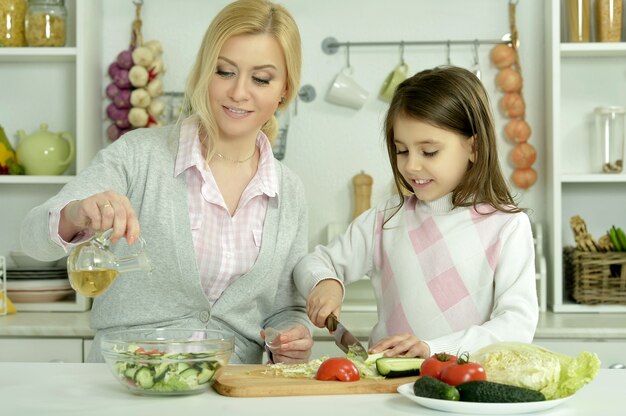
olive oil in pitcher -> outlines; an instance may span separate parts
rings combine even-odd
[[[89,297],[96,297],[105,292],[117,277],[120,273],[116,270],[106,269],[96,270],[84,270],[72,272],[69,275],[70,284],[75,291],[84,296]]]
[[[68,258],[67,266],[70,284],[75,291],[86,297],[96,297],[105,292],[117,278],[120,273],[134,271],[150,272],[152,268],[149,261],[144,253],[145,242],[140,236],[138,240],[140,244],[139,251],[135,254],[125,257],[118,258],[109,250],[111,230],[107,230],[88,241],[79,245],[73,249]]]

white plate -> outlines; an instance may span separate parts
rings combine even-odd
[[[7,281],[7,290],[22,291],[26,291],[31,290],[35,291],[48,290],[52,290],[71,289],[71,285],[68,279],[41,279],[29,280],[25,279],[19,280],[11,280]]]
[[[434,399],[416,396],[413,390],[414,383],[407,383],[398,387],[398,392],[409,399],[425,407],[441,411],[469,414],[492,415],[504,415],[537,412],[552,408],[570,399],[572,396],[560,399],[534,402],[516,403],[486,403],[464,402]]]
[[[71,289],[67,290],[31,291],[8,291],[9,298],[15,303],[45,303],[58,301],[75,292]]]

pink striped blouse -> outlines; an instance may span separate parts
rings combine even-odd
[[[206,166],[195,123],[189,119],[184,121],[181,127],[179,146],[175,167],[175,175],[185,174],[188,191],[189,214],[198,268],[202,285],[211,304],[215,302],[229,285],[252,267],[259,253],[261,242],[263,225],[269,198],[278,196],[278,186],[271,146],[267,137],[260,131],[255,142],[260,151],[260,157],[257,172],[243,192],[232,218],[228,210],[210,169]]]

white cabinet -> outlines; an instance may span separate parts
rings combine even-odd
[[[604,234],[611,225],[626,227],[626,171],[619,174],[602,174],[599,147],[595,137],[593,112],[595,107],[610,105],[626,106],[626,79],[623,74],[626,63],[626,43],[567,43],[566,0],[551,0],[546,2],[546,44],[547,152],[547,197],[548,201],[549,249],[552,310],[556,312],[626,312],[626,305],[583,305],[573,302],[567,291],[567,281],[563,274],[562,247],[575,245],[569,223],[570,216],[579,215],[584,218],[592,235],[597,239]]]
[[[0,338],[0,361],[5,362],[58,362],[79,363],[83,362],[83,339],[41,338]]]
[[[102,81],[105,75],[101,57],[101,17],[102,0],[65,0],[68,11],[67,24],[68,29],[66,47],[46,47],[0,48],[0,81],[2,92],[0,96],[0,123],[15,148],[17,130],[22,129],[28,134],[38,130],[41,123],[48,123],[50,131],[70,131],[76,140],[76,152],[75,161],[64,176],[0,176],[0,192],[3,201],[0,205],[0,227],[2,234],[0,241],[0,254],[8,255],[10,251],[18,248],[19,227],[24,216],[32,207],[41,203],[58,192],[63,184],[84,168],[103,145],[102,118],[101,114],[102,100]]]

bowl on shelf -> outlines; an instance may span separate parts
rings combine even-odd
[[[201,329],[167,328],[148,328],[117,331],[104,334],[101,340],[101,350],[108,367],[119,382],[133,393],[143,395],[184,395],[205,392],[213,382],[221,368],[227,365],[234,349],[234,335],[225,331]]]
[[[59,260],[45,261],[41,261],[27,255],[21,251],[11,251],[10,254],[11,258],[18,268],[29,269],[35,269],[52,268],[56,266]]]

